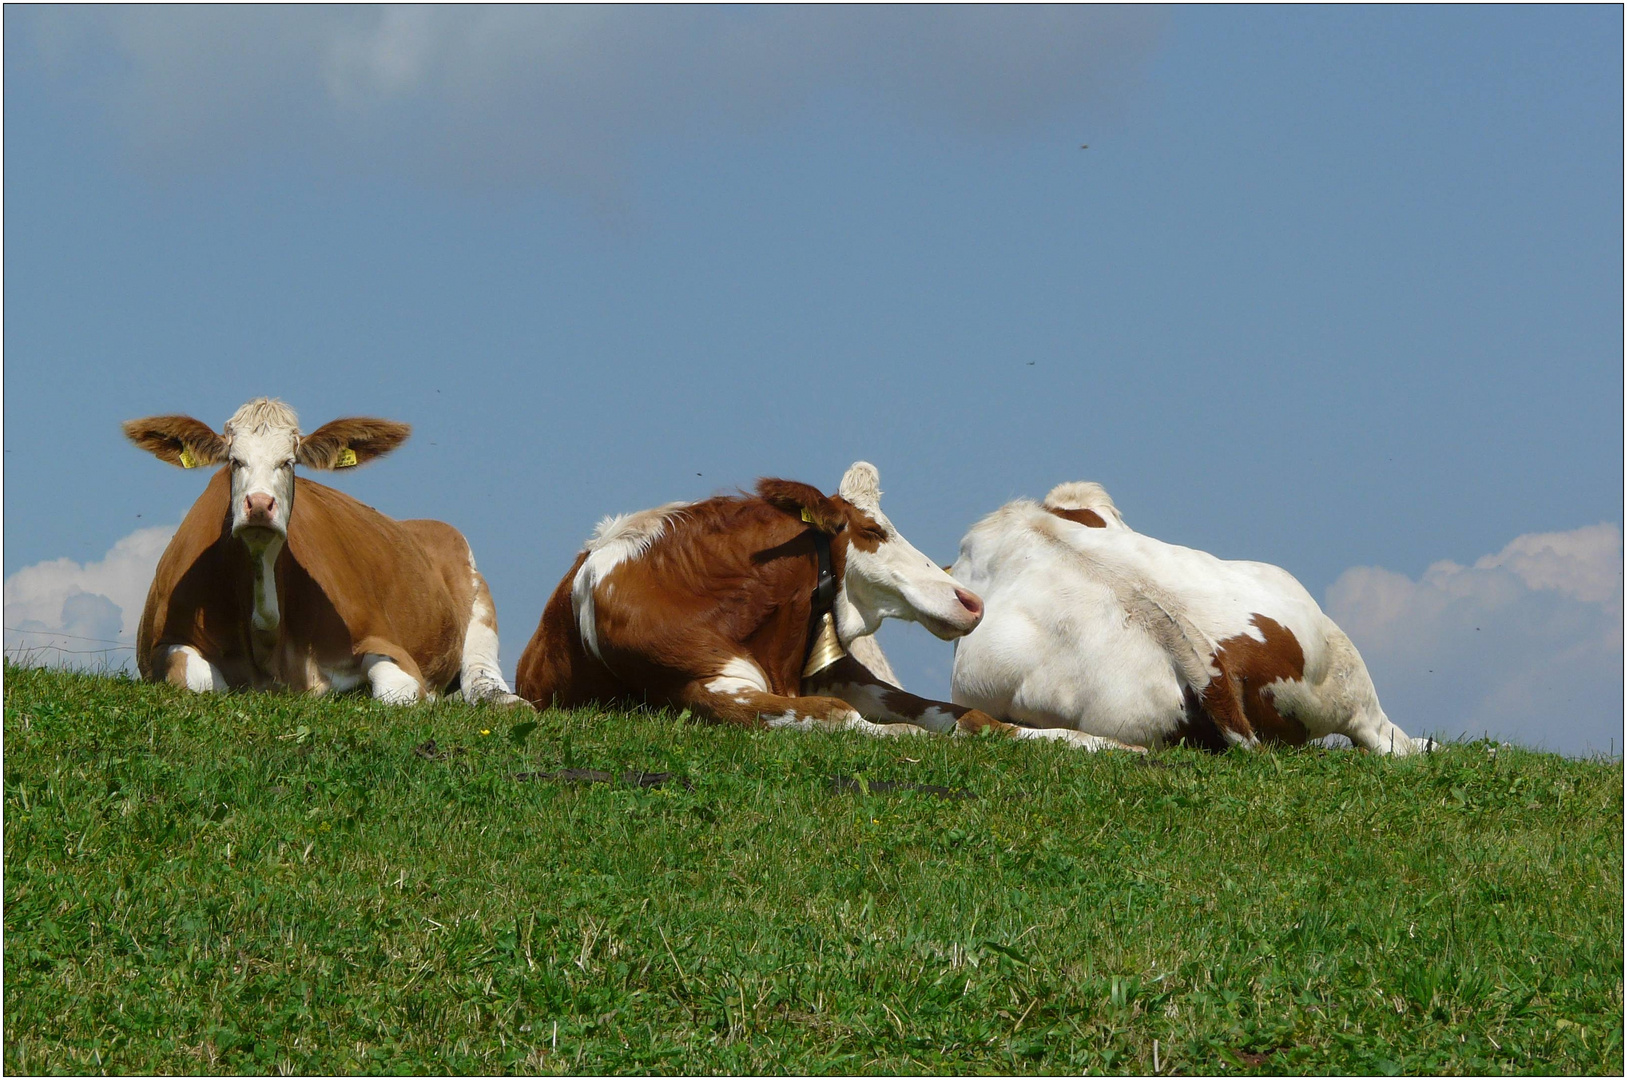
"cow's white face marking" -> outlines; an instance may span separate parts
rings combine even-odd
[[[861,525],[851,525],[844,573],[835,605],[838,634],[844,643],[874,632],[885,617],[917,622],[941,639],[950,640],[968,633],[977,626],[982,614],[982,600],[960,586],[944,570],[905,540],[880,509],[879,477],[873,465],[857,461],[842,479],[839,495],[870,519]]]
[[[232,485],[232,534],[244,540],[256,555],[276,538],[286,538],[294,491],[294,464],[300,436],[296,414],[283,403],[261,399],[242,406],[224,427]]]

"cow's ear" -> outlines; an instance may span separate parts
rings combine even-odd
[[[842,478],[839,489],[839,495],[857,508],[866,512],[879,512],[881,492],[879,484],[879,471],[868,462],[859,461],[852,464]]]
[[[771,505],[808,523],[823,532],[833,535],[841,531],[846,522],[845,513],[826,496],[811,485],[789,480],[762,478],[756,484],[756,494]]]
[[[122,426],[125,435],[136,445],[168,463],[186,468],[209,466],[224,463],[229,455],[226,439],[202,422],[187,416],[169,415],[126,421]]]
[[[295,456],[297,463],[313,469],[326,470],[347,468],[362,464],[391,452],[409,437],[412,428],[408,424],[378,418],[352,417],[330,421],[300,440]]]

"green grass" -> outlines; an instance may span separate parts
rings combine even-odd
[[[696,726],[670,716],[548,712],[510,739],[516,716],[448,704],[403,711],[356,698],[202,697],[118,679],[9,667],[5,670],[4,1061],[7,1072],[1151,1072],[1185,1072],[1621,1073],[1623,1066],[1622,766],[1473,743],[1398,762],[1342,750],[1087,755],[1035,743],[742,732]],[[564,768],[671,772],[660,787],[515,778]],[[970,797],[884,787],[888,781],[939,785]],[[857,791],[833,789],[834,776],[862,779]]]

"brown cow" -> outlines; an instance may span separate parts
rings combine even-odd
[[[187,468],[224,464],[185,517],[159,563],[138,631],[137,660],[142,677],[202,691],[276,687],[317,694],[369,686],[373,697],[400,704],[423,700],[459,687],[465,700],[517,704],[498,668],[496,617],[490,594],[463,536],[449,525],[431,520],[395,521],[335,489],[293,475],[294,465],[320,469],[353,468],[400,446],[411,431],[406,424],[368,418],[339,419],[303,436],[294,412],[282,402],[261,397],[241,407],[219,434],[191,416],[164,416],[126,422],[125,435],[160,459]]]
[[[517,691],[537,706],[575,707],[599,702],[644,703],[686,708],[711,721],[758,726],[851,728],[875,734],[996,730],[1027,738],[1053,738],[1091,747],[1105,742],[1075,731],[1026,729],[997,721],[980,711],[909,695],[847,654],[847,646],[873,633],[885,617],[915,620],[941,639],[955,639],[977,626],[983,603],[900,536],[880,508],[879,476],[873,466],[859,461],[848,470],[835,497],[793,480],[760,479],[755,494],[675,504],[604,520],[552,596],[518,666]]]

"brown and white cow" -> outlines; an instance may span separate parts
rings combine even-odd
[[[760,479],[755,494],[679,503],[604,520],[554,592],[519,663],[516,689],[536,706],[574,707],[595,703],[647,703],[691,710],[706,720],[753,726],[847,728],[871,733],[1003,731],[1022,738],[1051,738],[1096,748],[1109,742],[1067,731],[1035,731],[1002,723],[977,710],[915,697],[849,655],[851,645],[873,633],[885,617],[917,622],[942,639],[955,639],[978,625],[983,603],[899,535],[880,507],[879,477],[873,465],[858,461],[846,473],[835,497],[793,480]],[[828,565],[827,598],[821,604],[821,564]]]
[[[282,688],[317,694],[369,687],[374,698],[400,704],[434,698],[456,685],[466,700],[519,704],[500,674],[495,608],[464,537],[448,524],[430,520],[395,521],[337,490],[294,475],[294,466],[326,470],[358,466],[396,449],[411,433],[407,424],[371,418],[339,418],[304,436],[292,409],[280,401],[260,397],[242,406],[219,434],[191,416],[158,416],[124,423],[126,437],[164,461],[187,468],[221,465],[189,512],[160,560],[138,630],[137,661],[142,677],[206,692],[240,688]]]
[[[1042,503],[1016,499],[976,524],[964,538],[952,573],[987,599],[987,613],[976,631],[957,642],[952,681],[954,701],[1013,721],[1072,729],[1148,747],[1185,741],[1217,751],[1231,745],[1292,744],[1340,733],[1365,749],[1402,755],[1431,748],[1431,740],[1410,738],[1383,713],[1366,666],[1352,643],[1289,573],[1269,564],[1226,560],[1139,534],[1127,526],[1104,489],[1092,482],[1059,485]]]

